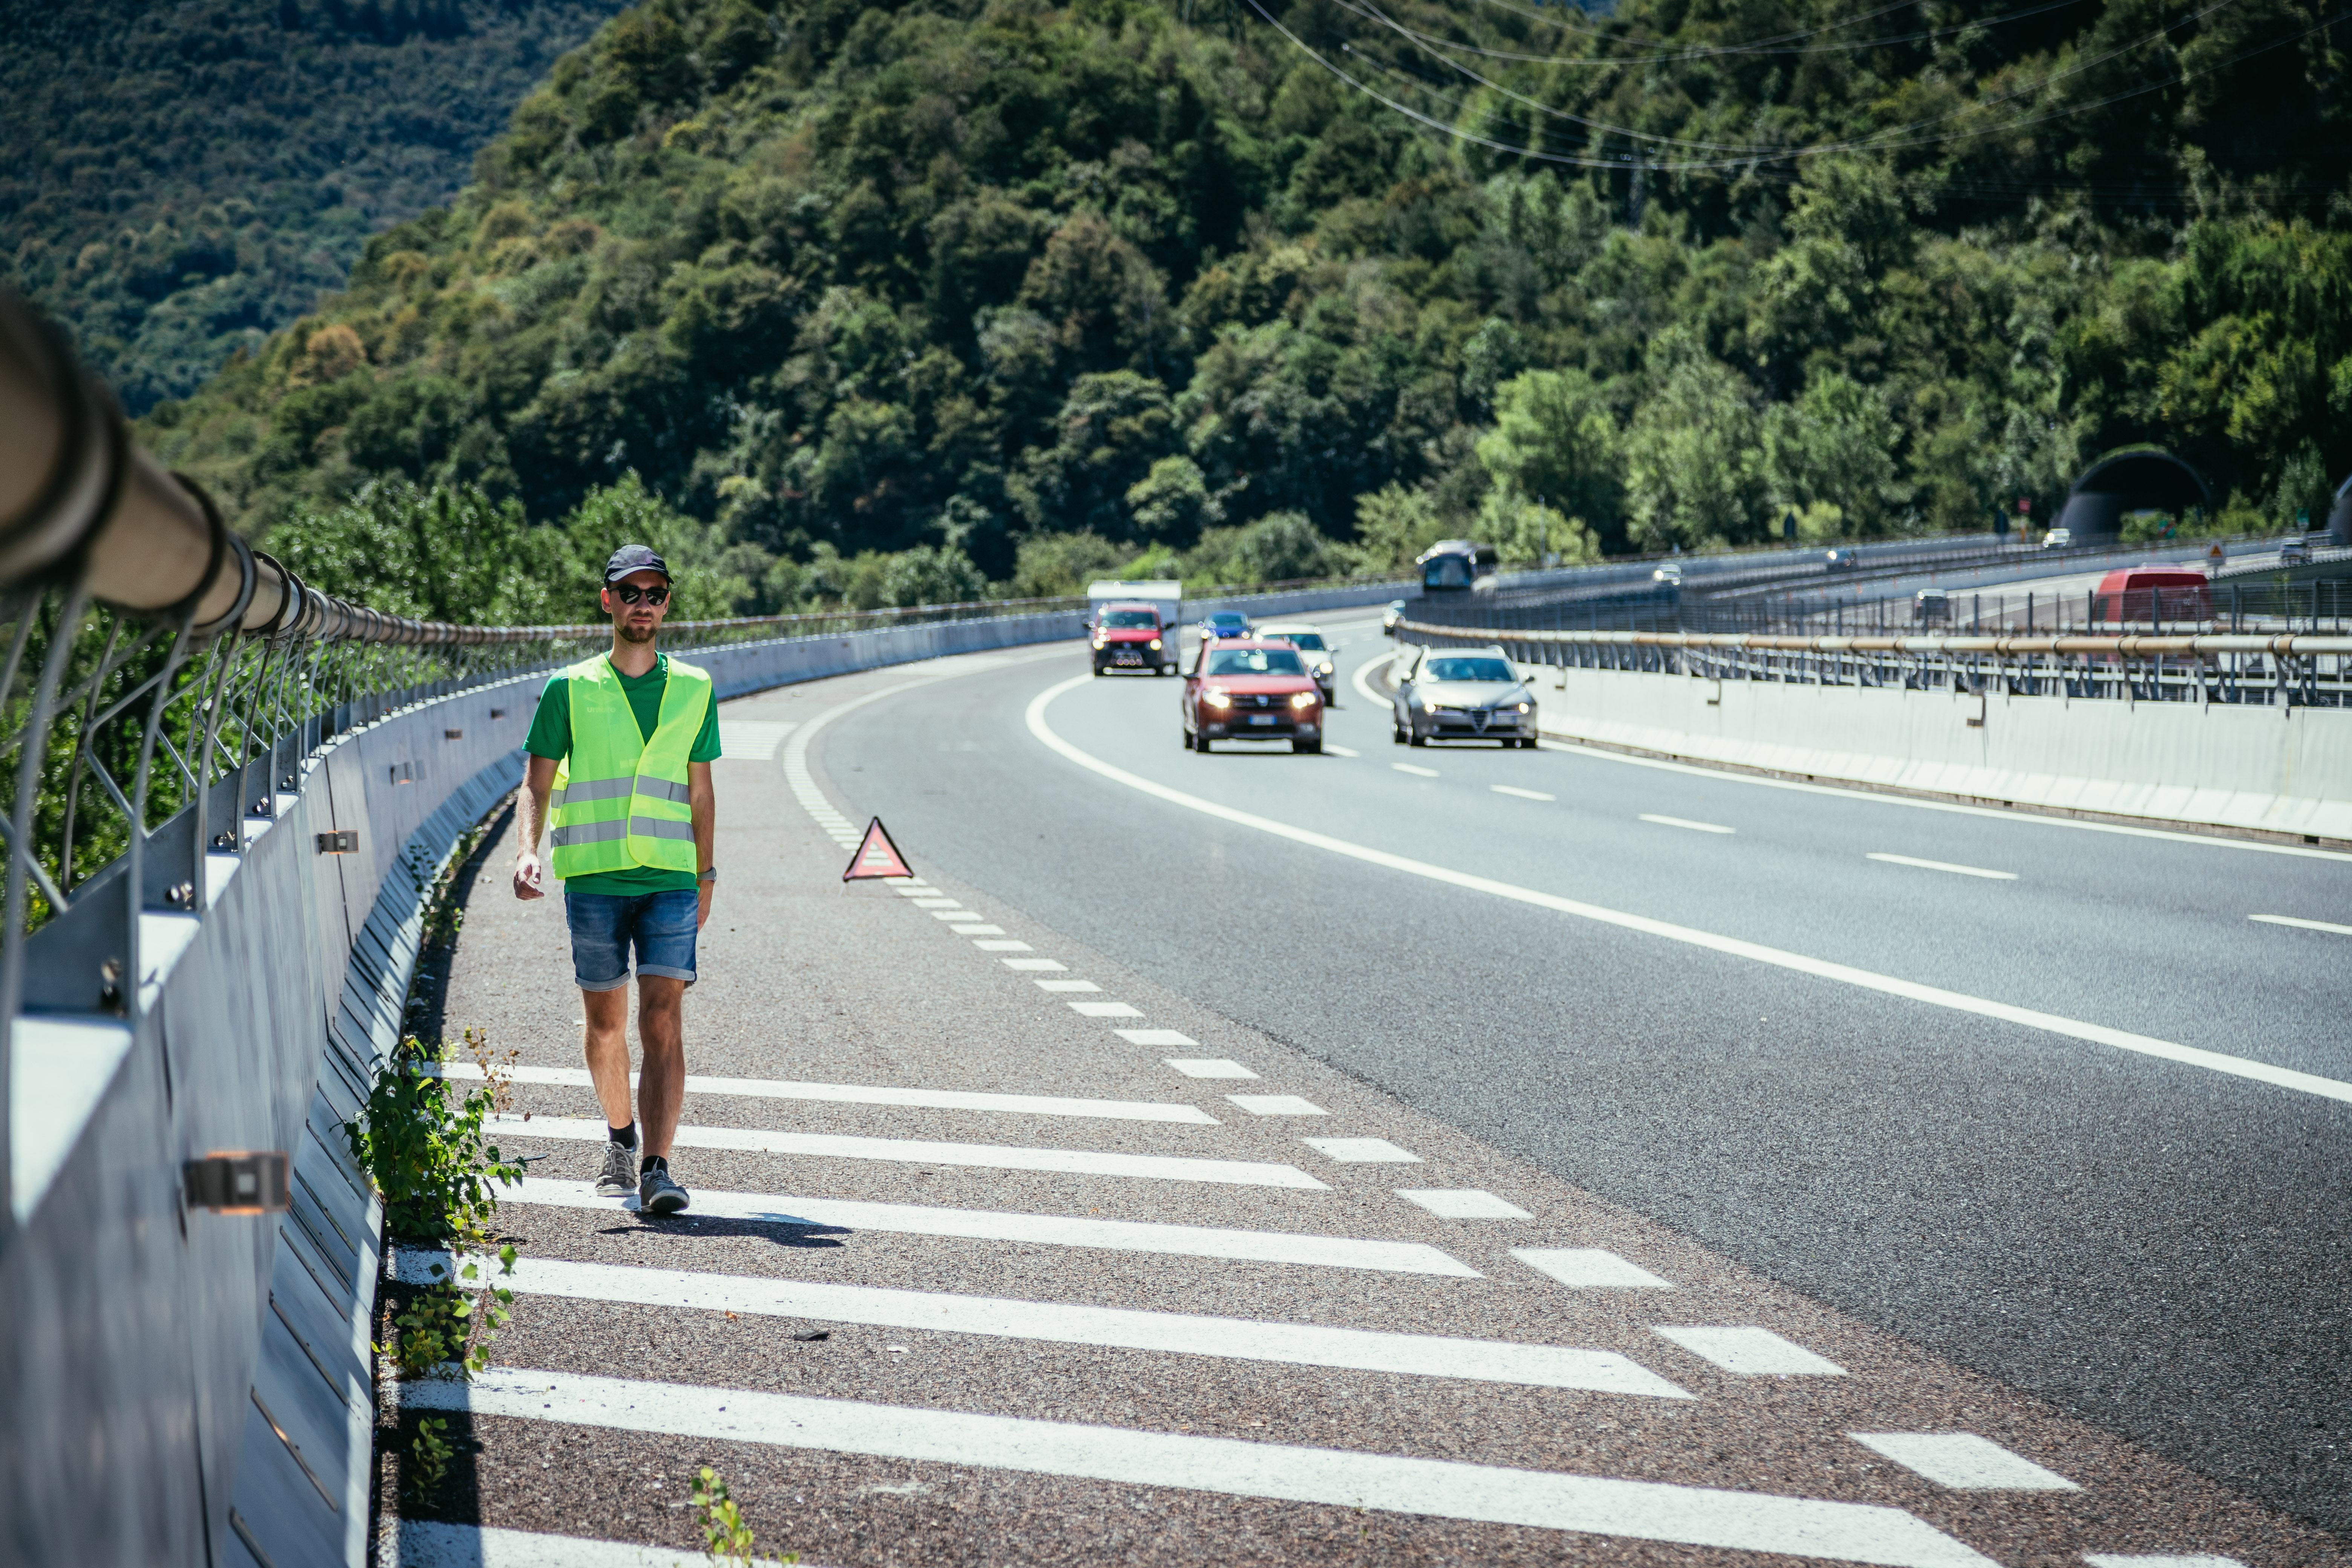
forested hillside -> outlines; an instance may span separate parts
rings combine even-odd
[[[1869,10],[1822,0],[1630,0],[1609,17],[1504,0],[1402,4],[1089,0],[1063,10],[1021,0],[647,0],[557,65],[453,203],[370,240],[347,292],[149,423],[149,436],[245,521],[359,537],[408,504],[396,486],[320,521],[372,480],[466,486],[551,521],[631,474],[730,555],[747,607],[819,595],[923,596],[990,581],[1048,589],[1123,559],[1234,582],[1393,563],[1440,533],[1477,531],[1518,558],[1755,541],[1792,508],[1813,536],[1970,527],[2023,496],[2043,515],[2084,461],[2119,444],[2162,442],[2206,469],[2234,528],[2276,523],[2352,464],[2352,151],[2339,41],[2311,0],[1914,2]]]
[[[0,0],[0,280],[34,298],[65,324],[135,412],[199,387],[239,344],[252,348],[341,284],[369,235],[449,199],[465,182],[472,156],[559,57],[619,8],[619,0]]]

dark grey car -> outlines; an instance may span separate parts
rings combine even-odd
[[[1400,660],[1400,673],[1392,701],[1392,740],[1420,747],[1432,740],[1496,740],[1507,747],[1535,748],[1538,736],[1538,711],[1533,691],[1500,647],[1475,648],[1418,648]]]

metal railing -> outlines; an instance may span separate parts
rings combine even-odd
[[[2352,706],[2352,637],[2284,632],[2264,635],[2223,632],[2014,635],[1790,635],[1527,627],[1407,619],[1399,626],[1401,638],[1433,646],[1500,646],[1519,662],[1547,666],[1814,685],[2147,701],[2185,701],[2339,709]]]

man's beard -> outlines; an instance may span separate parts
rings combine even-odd
[[[615,635],[623,641],[633,644],[645,644],[654,642],[658,635],[658,625],[648,624],[641,629],[624,620],[616,620],[614,624]]]

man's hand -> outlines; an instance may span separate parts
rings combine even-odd
[[[698,889],[698,931],[705,926],[709,919],[715,888],[715,881],[705,881],[700,883]]]
[[[543,897],[543,864],[539,855],[526,851],[517,857],[512,880],[515,896],[521,900],[536,900]],[[707,890],[703,905],[707,914],[708,900]]]

